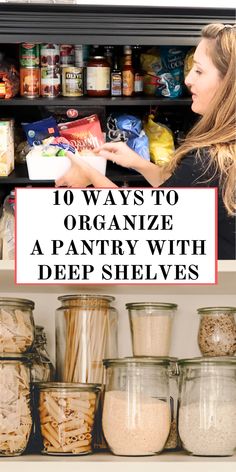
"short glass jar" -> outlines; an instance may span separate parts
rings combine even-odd
[[[26,448],[30,434],[32,425],[32,421],[30,401],[30,365],[27,357],[20,354],[0,354],[0,413],[1,417],[0,422],[0,456],[16,456],[22,454]]]
[[[156,358],[141,358],[128,358],[104,360],[104,364],[106,368],[106,383],[102,422],[104,435],[110,449],[115,455],[136,456],[154,455],[163,450],[170,431],[171,419],[169,377],[169,362],[165,360]]]
[[[87,64],[86,72],[87,78],[87,95],[92,96],[110,96],[110,65],[104,56],[95,56],[90,58]]]
[[[171,340],[173,316],[178,305],[170,303],[148,302],[138,302],[136,303],[127,303],[126,308],[128,309],[129,315],[132,339],[133,356],[169,356]]]
[[[94,423],[97,406],[98,397],[101,386],[94,384],[86,384],[51,382],[46,382],[37,384],[38,394],[38,405],[40,426],[43,443],[43,448],[42,452],[46,454],[67,455],[75,455],[88,454],[92,452],[92,443],[94,431]]]
[[[104,377],[104,370],[102,360],[109,357],[117,356],[118,345],[117,340],[117,330],[118,326],[117,313],[116,309],[110,305],[114,298],[113,296],[90,294],[80,294],[62,296],[58,298],[62,302],[62,307],[56,310],[56,364],[57,380],[67,382],[98,383],[103,383]]]
[[[178,424],[180,437],[184,448],[191,454],[205,456],[233,456],[236,445],[236,357],[209,357],[205,358],[184,359],[179,361],[180,379]]]
[[[236,352],[236,307],[204,307],[197,310],[200,316],[200,319],[198,335],[198,345],[203,356],[233,356]]]
[[[0,352],[5,353],[24,353],[30,349],[34,340],[34,321],[33,316],[34,302],[26,299],[16,298],[0,297]]]

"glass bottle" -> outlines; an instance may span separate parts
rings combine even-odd
[[[169,434],[171,421],[169,377],[169,361],[156,358],[134,357],[133,358],[113,359],[104,360],[104,364],[106,368],[106,381],[104,405],[102,418],[103,432],[109,447],[115,455],[136,456],[153,455],[161,451],[164,447]]]
[[[141,70],[140,59],[141,50],[141,46],[134,46],[133,49],[133,57],[134,77],[134,91],[135,95],[141,95],[143,92],[143,74]]]
[[[132,50],[130,46],[124,46],[124,56],[122,70],[122,95],[125,96],[132,96],[134,92],[134,71],[132,63]]]
[[[205,456],[229,456],[233,455],[236,445],[236,357],[209,357],[205,358],[184,359],[179,361],[180,379],[178,424],[180,437],[184,448],[191,454]]]
[[[0,403],[1,421],[0,444],[0,456],[16,456],[22,454],[26,448],[30,435],[32,424],[32,420],[30,402],[30,370],[28,358],[21,354],[4,354],[0,353]]]
[[[30,350],[34,340],[35,332],[34,321],[33,316],[34,302],[26,299],[5,297],[0,297],[0,352],[13,353],[23,353]]]
[[[105,57],[96,55],[98,56],[91,57],[88,62],[87,67],[87,95],[92,96],[110,96],[110,66]]]
[[[118,58],[119,57],[115,56],[113,67],[111,73],[111,96],[121,96],[122,94],[122,74],[120,68],[119,70],[118,62]]]
[[[236,352],[236,307],[204,307],[197,310],[200,316],[200,319],[198,335],[198,345],[203,356],[233,356]]]
[[[35,330],[35,340],[33,350],[30,354],[31,362],[31,382],[41,382],[52,381],[54,378],[54,368],[52,363],[49,357],[49,355],[46,349],[47,340],[46,335],[44,331],[44,327],[36,325]]]

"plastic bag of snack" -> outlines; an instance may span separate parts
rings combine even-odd
[[[150,114],[147,121],[144,125],[145,131],[149,139],[150,160],[154,163],[163,166],[167,164],[170,160],[175,150],[174,145],[174,141],[172,133],[170,129],[166,126],[160,123],[154,121],[154,115]]]
[[[124,114],[117,117],[116,121],[118,129],[125,132],[127,143],[128,146],[136,152],[142,157],[147,160],[150,160],[149,147],[148,137],[142,129],[142,123],[139,118],[132,115],[128,115]]]
[[[0,62],[0,84],[1,82],[0,94],[1,98],[8,99],[9,99],[15,96],[19,91],[19,73],[16,68],[15,65],[11,64],[4,60]]]
[[[195,51],[195,49],[197,48],[193,47],[187,53],[184,60],[184,79],[188,75],[193,66],[193,58]]]
[[[25,132],[27,139],[28,142],[30,146],[41,144],[43,140],[51,136],[56,137],[60,136],[59,129],[55,119],[51,116],[52,117],[47,118],[31,123],[22,123],[22,126]]]
[[[162,66],[162,70],[160,73],[160,82],[156,91],[157,95],[160,95],[171,98],[175,98],[181,96],[183,92],[184,84],[184,60],[186,52],[186,47],[166,46],[161,46],[160,50]]]
[[[141,67],[144,72],[144,93],[148,95],[155,95],[158,84],[159,78],[159,73],[162,69],[160,54],[158,48],[150,48],[147,52],[140,54],[140,61]]]
[[[104,137],[101,128],[100,122],[97,115],[94,114],[85,118],[71,122],[59,124],[60,135],[68,140],[72,146],[76,148],[80,152],[84,150],[92,150],[98,147],[104,143]]]

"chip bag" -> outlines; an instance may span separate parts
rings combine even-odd
[[[174,145],[174,141],[172,133],[170,129],[166,126],[160,123],[154,121],[154,115],[150,114],[147,121],[144,126],[144,129],[149,139],[150,158],[152,162],[161,166],[168,164],[175,150]]]
[[[100,122],[96,114],[90,116],[71,122],[59,124],[60,135],[68,140],[70,144],[78,150],[79,153],[85,150],[92,150],[100,146],[104,143],[104,137],[101,128]]]

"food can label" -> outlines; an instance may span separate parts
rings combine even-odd
[[[45,67],[41,68],[41,94],[42,96],[55,97],[59,95],[60,93],[60,71],[59,67]]]
[[[62,73],[62,92],[63,96],[79,96],[83,95],[83,69],[81,68],[73,67],[69,67],[67,68],[63,68]]]
[[[40,88],[40,69],[38,68],[21,68],[20,71],[20,92],[21,96],[24,96],[30,98],[34,98],[39,96]]]
[[[58,44],[42,44],[40,53],[41,59],[41,65],[42,67],[51,66],[55,66],[60,64],[60,49]]]
[[[37,67],[39,64],[39,44],[29,43],[22,43],[20,46],[20,65],[23,67]]]

